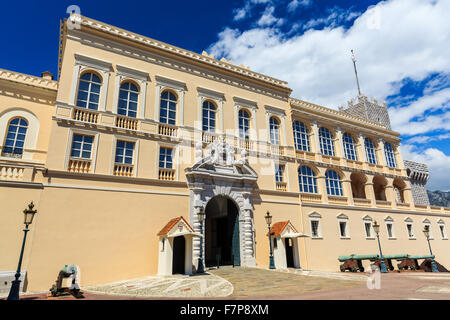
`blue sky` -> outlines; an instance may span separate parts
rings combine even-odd
[[[67,16],[66,8],[74,3],[79,6],[83,15],[199,53],[205,50],[219,58],[223,56],[237,64],[249,65],[251,69],[289,82],[295,97],[333,108],[343,105],[357,94],[350,54],[350,48],[355,50],[362,93],[388,102],[393,129],[401,133],[403,158],[423,162],[429,166],[431,176],[428,189],[450,190],[450,35],[450,23],[447,16],[450,11],[450,1],[440,0],[333,1],[315,0],[150,1],[130,1],[16,1],[2,7],[1,28],[5,45],[0,52],[0,68],[36,75],[47,69],[56,74],[57,63],[59,20]]]

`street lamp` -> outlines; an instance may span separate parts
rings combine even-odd
[[[429,227],[428,229],[426,225],[423,231],[424,233],[424,234],[427,239],[429,247],[431,257],[433,255],[430,243],[429,236]],[[434,258],[433,257],[431,262],[432,268],[432,272],[439,272],[437,268],[436,264],[434,260]]]
[[[375,221],[374,220],[373,228],[375,232],[377,235],[378,243],[380,252],[381,264],[380,263],[381,268],[380,268],[382,273],[388,273],[387,269],[385,265],[384,260],[382,253],[380,241],[379,237],[380,225]]]
[[[271,228],[270,226],[272,222],[272,217],[269,212],[268,210],[267,213],[265,217],[266,222],[268,226],[269,232],[269,237],[270,255],[270,260],[269,269],[275,269],[273,254],[272,250],[271,233]]]
[[[27,232],[29,231],[28,226],[32,223],[35,213],[36,215],[37,210],[33,210],[34,206],[33,201],[28,205],[28,209],[23,210],[24,216],[24,221],[25,227],[24,232],[24,236],[21,250],[17,270],[15,276],[15,280],[12,281],[12,284],[7,300],[19,300],[19,296],[20,286],[21,280],[19,280],[21,273],[21,267],[23,255],[26,240]]]
[[[203,258],[203,237],[201,237],[200,240],[200,253],[198,261],[198,265],[197,272],[200,273],[204,273]],[[205,212],[204,212],[202,207],[199,208],[198,216],[198,220],[200,224],[200,232],[203,236],[203,223],[205,216]]]

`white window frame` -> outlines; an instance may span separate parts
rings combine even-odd
[[[215,104],[216,108],[216,117],[215,121],[216,125],[215,130],[216,133],[224,133],[223,114],[223,105],[225,98],[224,93],[220,92],[210,89],[198,86],[197,88],[198,98],[198,116],[197,120],[198,124],[193,126],[196,127],[202,132],[203,128],[203,104],[206,100],[210,100]]]
[[[350,239],[349,220],[347,216],[343,214],[341,214],[337,217],[338,225],[338,233],[341,239]],[[341,230],[340,225],[343,221],[345,224],[345,234],[343,237],[341,234]]]
[[[120,87],[123,83],[128,81],[135,82],[138,86],[139,91],[138,94],[138,100],[137,113],[136,118],[141,119],[145,118],[146,93],[147,91],[147,82],[149,78],[149,73],[142,71],[119,65],[116,65],[117,73],[116,71],[115,85],[115,89],[113,103],[113,113],[118,114],[118,108]]]
[[[159,75],[155,75],[156,83],[155,101],[154,120],[159,123],[160,117],[161,97],[161,93],[166,90],[172,90],[177,96],[176,114],[175,125],[178,126],[184,126],[184,96],[187,89],[186,84],[182,81],[165,77]]]
[[[428,226],[429,234],[429,238],[430,240],[434,240],[433,232],[432,231],[431,222],[427,219],[426,218],[423,222],[423,224],[424,230],[426,226]]]
[[[159,160],[161,147],[166,148],[172,149],[172,169],[175,170],[175,180],[178,181],[179,179],[180,163],[179,159],[180,155],[180,149],[179,145],[175,144],[167,143],[163,142],[159,142],[157,145],[157,152],[155,152],[156,156],[155,161],[155,175],[158,179],[159,171]]]
[[[76,99],[78,95],[79,82],[81,74],[85,72],[92,71],[96,72],[102,76],[102,82],[100,92],[99,102],[97,111],[106,111],[106,107],[107,89],[108,91],[110,73],[112,69],[112,62],[106,61],[100,59],[82,55],[75,53],[75,61],[74,72],[72,78],[72,84],[69,102],[70,106],[76,106]]]
[[[91,163],[90,169],[89,173],[94,173],[95,171],[97,156],[99,136],[99,133],[93,133],[95,132],[80,129],[76,129],[70,128],[69,131],[68,140],[67,144],[65,157],[64,162],[64,166],[65,170],[67,170],[69,163],[72,146],[73,136],[76,134],[94,136],[94,140],[92,144],[91,157],[90,159]]]
[[[309,216],[309,225],[311,237],[311,239],[323,239],[322,230],[321,215],[317,213],[311,213]],[[316,221],[318,222],[317,235],[318,236],[313,236],[312,227],[312,221]]]
[[[118,135],[114,135],[113,138],[112,153],[110,167],[110,174],[112,175],[114,174],[115,158],[116,153],[117,141],[118,140],[126,141],[135,143],[135,149],[133,155],[133,164],[132,162],[133,170],[133,177],[137,177],[138,166],[139,160],[138,162],[139,156],[139,145],[140,139],[126,136]]]
[[[441,237],[442,240],[448,240],[448,236],[446,228],[445,222],[441,220],[440,219],[437,223],[439,229],[439,233]],[[441,229],[441,225],[443,228],[443,236],[441,230]]]
[[[368,240],[372,240],[376,238],[376,236],[375,232],[373,228],[373,220],[371,217],[367,216],[366,215],[363,219],[363,225],[365,238]],[[370,235],[367,235],[366,228],[366,223],[370,223],[370,229],[369,227]]]
[[[413,240],[417,239],[416,238],[416,236],[412,219],[408,218],[405,219],[406,232],[408,239]],[[409,235],[408,225],[411,225],[411,230],[412,236]]]

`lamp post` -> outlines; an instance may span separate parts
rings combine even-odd
[[[423,231],[426,238],[428,242],[430,253],[431,256],[433,256],[433,255],[430,243],[429,236],[429,228],[425,227]],[[436,264],[434,260],[434,258],[433,257],[431,262],[432,268],[432,272],[439,272],[437,268]]]
[[[269,269],[275,269],[273,254],[272,248],[271,235],[271,228],[270,226],[272,222],[272,217],[269,212],[268,210],[267,213],[265,217],[266,222],[268,226],[269,232],[269,237],[270,255],[270,260]]]
[[[375,221],[373,225],[373,228],[377,236],[380,253],[381,262],[380,266],[382,267],[380,268],[382,273],[388,273],[387,269],[385,265],[384,260],[382,253],[380,241],[379,237],[380,225]]]
[[[201,237],[200,240],[200,253],[198,261],[198,264],[197,273],[204,273],[203,256],[203,237]],[[202,207],[200,207],[198,214],[198,220],[200,224],[200,232],[203,236],[203,223],[205,216],[205,212],[204,212]]]
[[[24,221],[25,227],[24,232],[24,236],[21,250],[17,270],[15,276],[15,280],[12,281],[12,284],[7,300],[19,300],[19,296],[20,286],[21,280],[19,280],[21,273],[21,267],[24,249],[26,240],[27,232],[29,231],[28,227],[32,222],[35,214],[38,210],[33,210],[34,206],[33,201],[28,205],[28,209],[23,210],[24,216]]]

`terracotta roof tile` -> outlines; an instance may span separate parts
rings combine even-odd
[[[284,221],[278,222],[272,225],[271,230],[271,235],[280,236],[287,225],[290,224],[293,229],[296,233],[298,232],[289,220],[288,221]],[[270,234],[268,233],[265,235],[267,236]]]
[[[161,230],[157,235],[158,236],[166,235],[180,220],[181,219],[182,219],[189,229],[193,232],[195,232],[194,230],[184,218],[185,217],[182,216],[174,218],[167,223]]]

